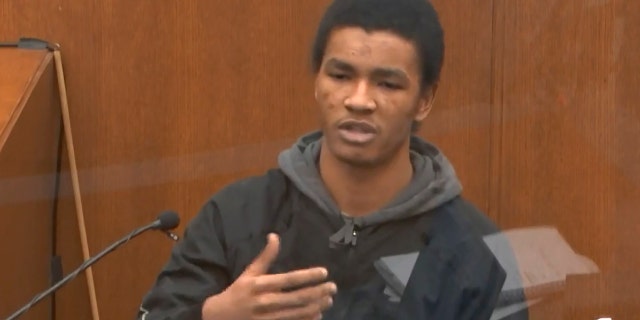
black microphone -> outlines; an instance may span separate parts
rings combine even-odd
[[[179,237],[175,234],[169,231],[175,228],[179,225],[180,221],[178,214],[172,211],[164,211],[158,216],[157,220],[152,223],[156,226],[151,229],[156,229],[160,230],[166,234],[171,239],[175,241],[179,241]]]
[[[12,320],[16,319],[46,297],[54,292],[65,284],[73,279],[79,274],[107,254],[111,252],[121,245],[142,233],[149,230],[159,230],[166,234],[175,241],[178,241],[178,236],[168,231],[175,228],[179,225],[180,221],[178,214],[172,211],[165,211],[160,214],[156,220],[149,224],[135,230],[126,236],[117,241],[95,256],[87,260],[83,263],[75,270],[64,278],[48,289],[37,295],[27,304],[22,307],[8,318],[5,320]]]

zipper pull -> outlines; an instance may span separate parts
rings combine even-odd
[[[357,240],[357,230],[354,228],[352,232],[351,244],[352,246],[356,246]]]

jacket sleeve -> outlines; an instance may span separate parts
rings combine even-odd
[[[169,260],[159,274],[151,289],[143,299],[137,316],[137,320],[159,320],[174,319],[193,320],[202,318],[201,311],[204,301],[210,296],[221,292],[229,285],[228,264],[225,252],[224,236],[220,216],[216,204],[210,200],[201,210],[186,228],[183,239],[179,241],[173,249]]]
[[[409,281],[405,289],[400,306],[400,316],[396,319],[489,320],[493,313],[506,278],[506,272],[481,237],[495,232],[499,229],[473,207],[458,200],[450,206],[444,206],[432,214],[429,233],[429,241],[419,254]],[[521,315],[520,319],[527,319],[527,314]]]
[[[473,278],[468,280],[469,285],[463,287],[460,297],[459,313],[455,319],[466,320],[489,320],[493,313],[500,293],[506,277],[506,273],[490,252],[486,252],[483,257],[473,261],[467,261],[474,267],[468,268],[469,274],[473,274]]]
[[[493,312],[494,307],[505,279],[505,272],[491,254],[483,250],[476,242],[466,241],[453,248],[436,246],[423,248],[418,257],[409,281],[403,295],[397,319],[407,320],[412,319],[470,320],[489,320]]]

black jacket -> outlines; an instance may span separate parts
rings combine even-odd
[[[281,238],[281,252],[270,272],[282,272],[314,266],[325,266],[339,288],[333,306],[324,315],[323,319],[457,319],[489,319],[505,278],[505,273],[480,237],[498,231],[494,224],[465,200],[458,196],[427,212],[376,225],[355,228],[356,238],[348,243],[335,243],[327,240],[345,225],[344,219],[324,213],[315,202],[301,192],[280,169],[275,169],[262,176],[249,178],[228,186],[211,198],[186,229],[184,237],[176,246],[154,285],[142,302],[138,319],[154,320],[167,319],[201,319],[201,307],[206,298],[220,292],[234,281],[265,245],[267,232],[277,232]],[[385,292],[387,284],[373,265],[381,257],[419,251],[410,280],[399,302],[394,302]]]
[[[168,319],[199,319],[203,300],[222,291],[235,280],[264,247],[268,232],[279,233],[281,240],[280,254],[269,272],[277,273],[315,266],[325,266],[329,271],[329,276],[339,287],[333,306],[323,314],[324,319],[372,319],[437,319],[442,320],[489,319],[505,279],[505,273],[482,239],[483,235],[498,232],[496,226],[460,196],[462,188],[449,161],[435,146],[417,137],[410,139],[410,157],[414,173],[411,182],[386,206],[365,216],[352,218],[340,209],[324,186],[317,164],[323,140],[321,132],[313,132],[302,137],[289,149],[282,152],[278,158],[279,167],[261,176],[244,179],[225,188],[208,201],[186,230],[184,239],[176,246],[169,261],[141,305],[140,318],[149,320]],[[396,263],[398,258],[403,261],[407,268],[393,267],[397,277],[391,276],[383,262]],[[396,256],[408,253],[414,260],[402,260]]]

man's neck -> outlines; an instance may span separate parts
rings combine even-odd
[[[363,216],[381,209],[394,199],[411,181],[413,174],[413,169],[408,150],[383,165],[374,167],[357,167],[339,160],[332,155],[323,148],[320,154],[319,166],[322,178],[327,189],[343,213],[356,217]]]

